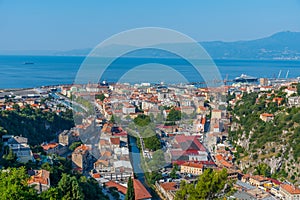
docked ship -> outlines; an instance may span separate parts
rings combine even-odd
[[[259,78],[250,76],[243,74],[239,77],[237,77],[232,81],[236,82],[247,83],[251,83],[256,82],[259,80],[257,79]]]

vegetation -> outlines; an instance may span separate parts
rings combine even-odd
[[[176,121],[182,120],[181,119],[181,111],[176,109],[172,108],[169,113],[166,120],[165,125],[175,125]]]
[[[147,165],[151,171],[154,171],[163,168],[166,163],[163,151],[162,150],[158,150],[156,151],[152,154],[152,158],[148,163],[147,161]]]
[[[271,177],[271,170],[270,166],[266,165],[268,164],[263,163],[259,164],[259,165],[255,167],[255,170],[254,175],[263,175],[265,177]]]
[[[151,121],[150,117],[144,114],[139,114],[134,120],[135,125],[142,127],[149,125]]]
[[[72,111],[68,110],[65,112],[61,112],[59,116],[53,112],[44,112],[40,109],[34,109],[29,106],[25,106],[24,108],[10,111],[0,111],[0,136],[4,134],[18,135],[22,135],[23,137],[27,137],[30,145],[36,145],[46,141],[51,141],[56,137],[56,133],[64,130],[69,129],[74,126],[74,122],[72,116]]]
[[[74,142],[69,146],[69,150],[74,151],[77,147],[81,145],[83,143],[80,141],[78,142]]]
[[[36,190],[26,184],[29,177],[26,173],[25,167],[23,167],[18,169],[14,168],[9,168],[5,171],[0,171],[0,195],[1,193],[0,199],[11,200],[20,199],[18,200],[33,199],[37,199],[37,197]]]
[[[27,181],[29,180],[29,176],[25,167],[18,168],[9,168],[5,170],[0,171],[0,190],[1,194],[0,199],[11,200],[19,199],[23,200],[28,199],[49,200],[66,199],[91,200],[89,199],[101,200],[108,199],[103,193],[96,180],[91,178],[87,178],[83,176],[79,175],[75,175],[63,173],[60,180],[59,180],[58,184],[52,185],[50,189],[39,194],[37,192],[33,187],[28,186]]]
[[[174,179],[178,178],[177,177],[176,172],[179,171],[179,166],[176,164],[174,164],[172,169],[170,173],[170,177]]]
[[[146,148],[152,151],[155,151],[161,148],[161,145],[159,137],[157,135],[154,130],[153,130],[149,127],[147,127],[142,133],[141,131],[141,136],[142,136],[144,141],[145,147]]]
[[[103,101],[105,98],[105,96],[102,92],[101,94],[97,94],[95,95],[95,99],[100,99],[98,100]]]
[[[125,200],[135,200],[135,196],[134,189],[133,181],[131,177],[129,177],[127,188],[126,197],[125,195]]]
[[[232,115],[233,129],[229,131],[229,138],[237,151],[235,155],[238,162],[243,161],[243,159],[250,159],[252,162],[252,166],[247,170],[252,170],[255,174],[259,174],[268,177],[272,176],[277,178],[289,176],[291,180],[295,170],[290,169],[288,173],[284,171],[288,168],[287,163],[295,164],[298,163],[300,156],[300,146],[298,145],[300,142],[300,108],[293,107],[289,107],[284,103],[287,101],[285,96],[284,89],[286,88],[282,88],[274,93],[265,94],[261,93],[261,94],[256,93],[244,94],[241,100],[237,102],[235,106],[229,109]],[[272,158],[281,159],[283,163],[272,175],[270,167],[266,164],[264,162],[266,158]],[[273,120],[266,122],[260,119],[261,113],[268,113],[273,114],[274,118]],[[273,100],[277,97],[283,98],[280,104]],[[237,144],[245,144],[250,144],[242,147]],[[253,165],[253,163],[263,163],[265,164],[258,164]],[[299,85],[296,86],[300,89]]]
[[[84,198],[84,195],[82,190],[79,186],[79,184],[76,178],[73,176],[67,174],[63,174],[61,180],[59,181],[57,189],[58,189],[58,193],[62,200],[63,199],[69,199],[80,200]]]
[[[202,175],[200,175],[198,179],[196,184],[193,183],[189,184],[184,181],[182,181],[180,185],[180,189],[176,192],[175,199],[176,200],[180,200],[184,199],[191,200],[200,199],[198,200],[211,199],[216,199],[227,196],[228,194],[231,190],[231,185],[232,185],[227,179],[227,172],[225,168],[221,171],[215,171],[211,169],[206,169]]]
[[[109,121],[114,124],[116,123],[116,121],[114,115],[112,115]]]
[[[92,102],[82,97],[76,97],[78,98],[72,97],[75,99],[71,99],[74,101],[83,106],[83,107],[87,109],[87,112],[80,107],[75,105],[72,106],[77,108],[76,109],[80,110],[81,111],[86,113],[88,115],[86,116],[93,114],[94,114],[94,107],[92,103],[90,103]]]

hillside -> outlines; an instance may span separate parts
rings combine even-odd
[[[258,93],[244,94],[241,100],[237,102],[233,109],[231,106],[229,109],[232,116],[232,126],[229,135],[230,140],[237,150],[235,154],[236,162],[245,173],[255,173],[255,172],[260,164],[267,164],[270,169],[270,174],[275,178],[286,178],[292,182],[299,182],[300,172],[299,174],[300,167],[299,163],[300,157],[300,128],[299,124],[300,120],[300,108],[286,106],[287,99],[282,89],[274,93],[276,94],[266,93]],[[268,122],[263,121],[260,117],[264,112],[275,116]],[[281,99],[280,103],[276,100]]]

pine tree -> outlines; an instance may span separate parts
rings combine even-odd
[[[115,124],[115,122],[114,115],[112,115],[110,119],[110,122],[114,124]]]
[[[58,184],[58,189],[60,193],[61,198],[64,200],[79,200],[84,199],[84,196],[82,191],[76,178],[76,177],[65,174],[63,174],[61,179]]]
[[[134,190],[133,179],[132,181],[131,177],[129,177],[127,191],[125,198],[125,200],[135,200],[135,195]]]

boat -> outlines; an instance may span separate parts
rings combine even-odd
[[[249,76],[245,74],[243,74],[239,77],[237,77],[232,81],[237,82],[247,83],[252,82],[257,82],[258,80],[258,78],[257,77]]]
[[[33,62],[25,62],[22,64],[27,65],[33,65],[35,63]]]

